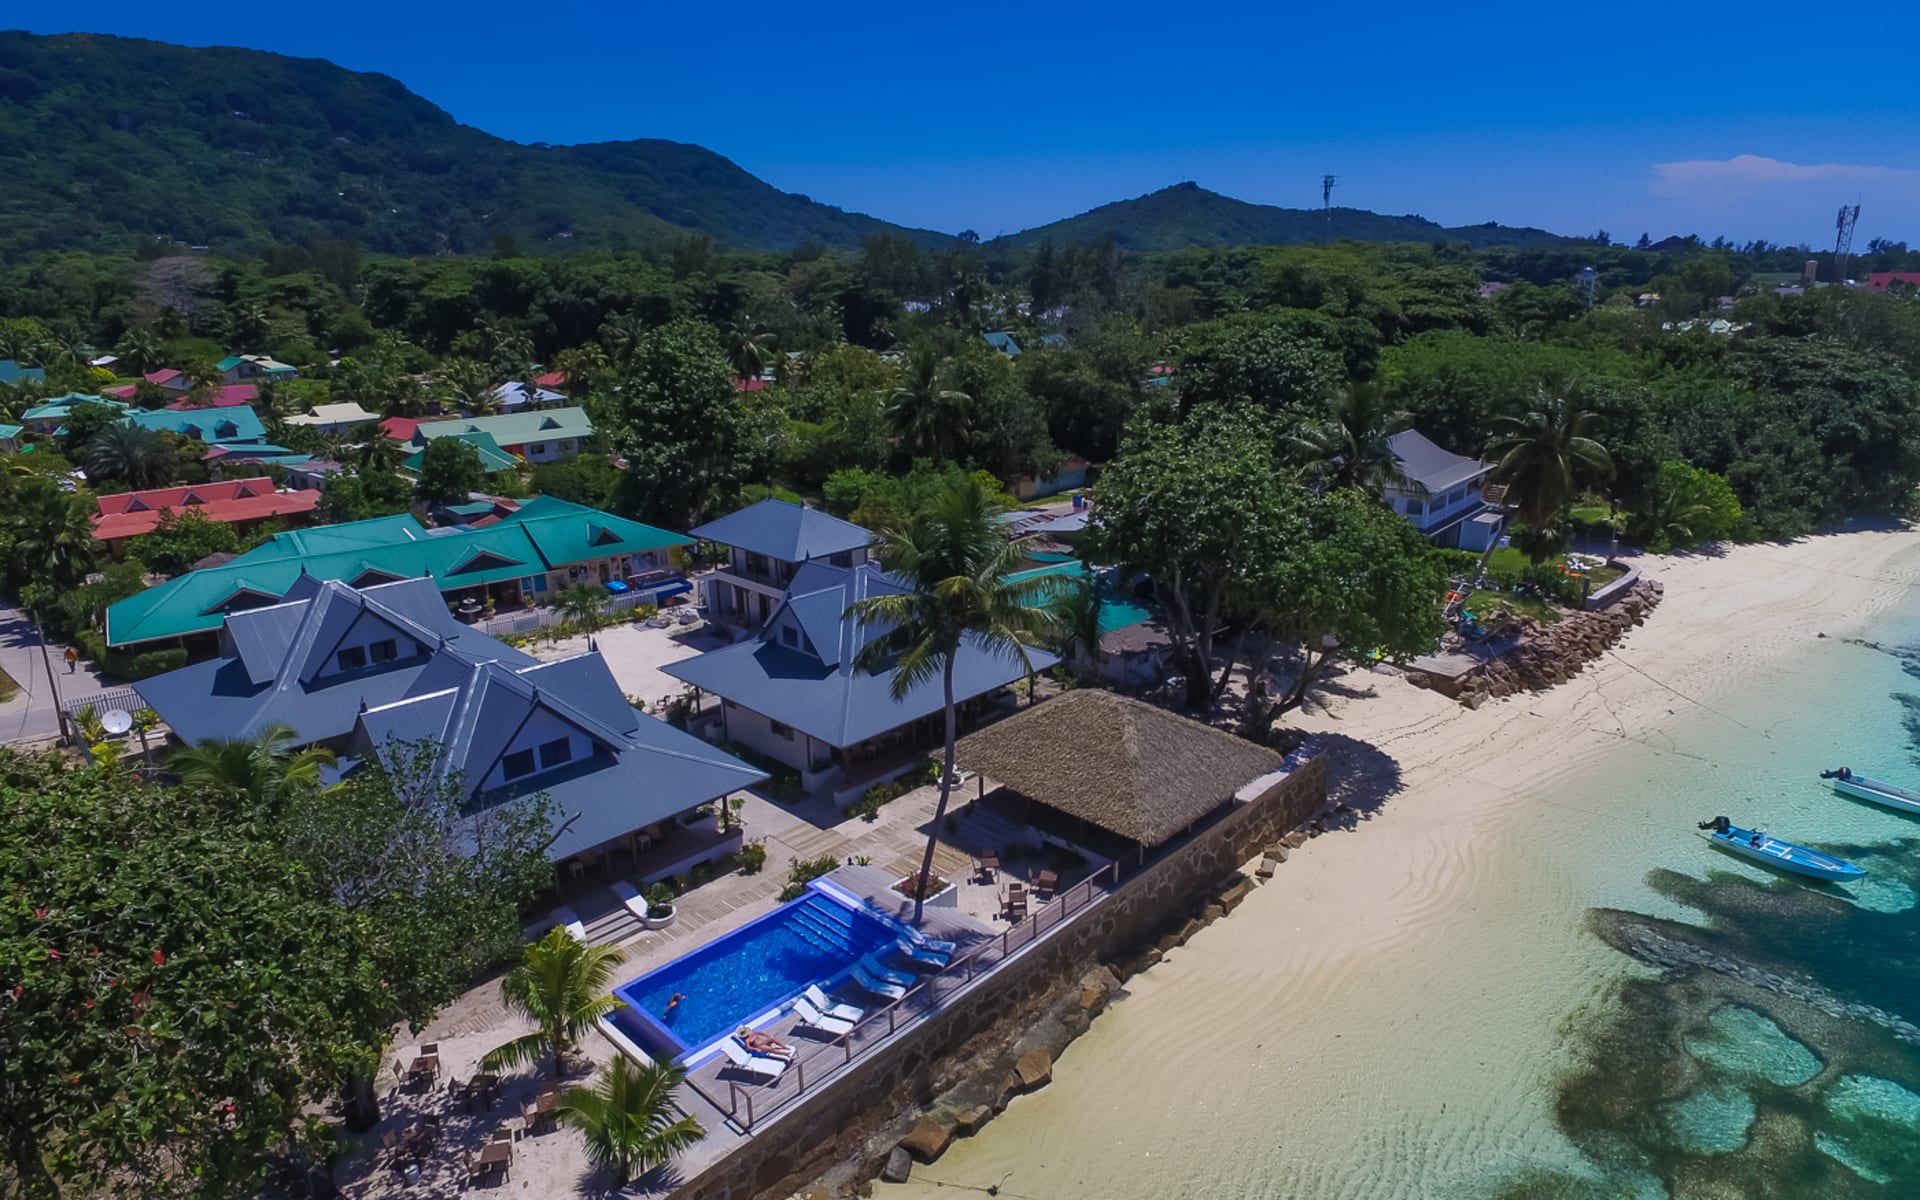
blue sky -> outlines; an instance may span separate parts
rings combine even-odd
[[[1890,4],[1825,31],[1806,9],[1760,0],[1736,7],[1624,1],[1597,7],[1491,2],[1477,5],[1228,3],[1063,5],[677,4],[552,0],[539,4],[338,1],[321,5],[128,0],[10,0],[3,21],[38,32],[82,30],[302,54],[391,75],[469,124],[513,140],[567,142],[658,136],[708,146],[783,189],[902,223],[995,236],[1185,180],[1251,201],[1313,208],[1324,171],[1339,175],[1336,203],[1458,224],[1495,220],[1585,235],[1603,227],[1619,240],[1678,232],[1831,245],[1834,212],[1843,201],[1863,205],[1857,246],[1878,235],[1920,244],[1920,108],[1906,51],[1920,31],[1920,5]]]

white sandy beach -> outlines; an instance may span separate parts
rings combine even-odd
[[[1623,962],[1583,930],[1579,915],[1593,903],[1626,903],[1654,854],[1676,854],[1671,814],[1647,807],[1663,764],[1728,779],[1717,745],[1780,745],[1792,734],[1796,656],[1864,651],[1831,640],[1858,632],[1920,581],[1920,533],[1873,531],[1732,549],[1723,556],[1641,560],[1667,593],[1649,621],[1566,686],[1469,709],[1396,678],[1350,673],[1327,703],[1292,722],[1337,737],[1334,789],[1354,783],[1358,794],[1397,772],[1398,790],[1351,828],[1316,838],[1234,914],[1129,984],[1130,993],[1059,1063],[1054,1082],[901,1186],[880,1190],[893,1200],[998,1184],[1001,1196],[1142,1198],[1165,1195],[1364,1197],[1463,1194],[1492,1169],[1576,1165],[1539,1084],[1561,1060],[1566,1016],[1601,995]],[[1650,775],[1616,786],[1584,769],[1627,747]],[[1765,693],[1779,700],[1771,717],[1738,716],[1741,699]],[[1587,842],[1582,860],[1552,851],[1556,827]]]

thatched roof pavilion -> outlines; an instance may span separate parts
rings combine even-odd
[[[1161,844],[1225,804],[1250,782],[1282,769],[1283,757],[1274,751],[1162,709],[1105,690],[1081,689],[1063,694],[964,737],[957,744],[957,763],[1034,801],[1148,848]]]

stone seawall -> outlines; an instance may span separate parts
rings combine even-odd
[[[1242,792],[1233,808],[1172,853],[1128,878],[1116,890],[994,971],[978,988],[809,1094],[804,1102],[756,1130],[739,1148],[672,1192],[674,1200],[738,1200],[791,1195],[832,1172],[836,1191],[881,1173],[903,1135],[941,1102],[950,1118],[924,1137],[974,1132],[1015,1093],[1046,1081],[1036,1073],[1089,1024],[1118,982],[1102,963],[1139,962],[1154,942],[1194,914],[1244,864],[1308,819],[1326,800],[1325,760],[1317,755],[1286,774],[1268,777]],[[974,1101],[958,1111],[955,1096]]]
[[[1526,691],[1537,691],[1564,683],[1584,669],[1586,664],[1602,656],[1633,627],[1643,623],[1662,597],[1662,584],[1652,580],[1640,580],[1602,610],[1573,612],[1548,627],[1525,617],[1522,622],[1524,637],[1513,649],[1454,681],[1457,698],[1469,707],[1477,708],[1488,699]]]

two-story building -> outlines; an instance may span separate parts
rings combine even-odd
[[[790,581],[790,591],[755,638],[666,665],[664,672],[722,700],[716,713],[705,718],[708,735],[723,743],[736,743],[798,771],[807,791],[828,790],[841,805],[870,787],[925,763],[926,749],[943,738],[944,682],[937,672],[896,697],[887,662],[867,670],[860,660],[868,645],[891,638],[895,627],[846,615],[866,597],[905,592],[907,587],[872,563],[843,568],[815,561],[803,563]],[[1056,654],[1030,647],[1024,657],[994,648],[968,634],[953,665],[953,692],[963,724],[972,724],[1016,681],[1059,664]]]
[[[801,565],[816,560],[838,567],[853,567],[869,561],[869,550],[879,539],[866,529],[807,506],[770,498],[691,530],[693,537],[726,547],[728,561],[702,581],[704,598],[711,618],[747,631],[761,628],[781,602]]]
[[[217,366],[227,384],[292,380],[299,377],[298,369],[264,355],[232,355],[220,360]]]
[[[446,436],[487,435],[504,454],[535,464],[574,457],[594,431],[586,411],[578,406],[546,409],[532,409],[490,416],[414,422],[402,437],[401,427],[390,420],[381,426],[417,451],[433,439]]]
[[[1501,534],[1501,512],[1483,498],[1482,492],[1493,464],[1449,452],[1416,431],[1409,430],[1389,436],[1388,444],[1399,465],[1399,478],[1387,485],[1384,495],[1387,503],[1439,546],[1482,552]]]

